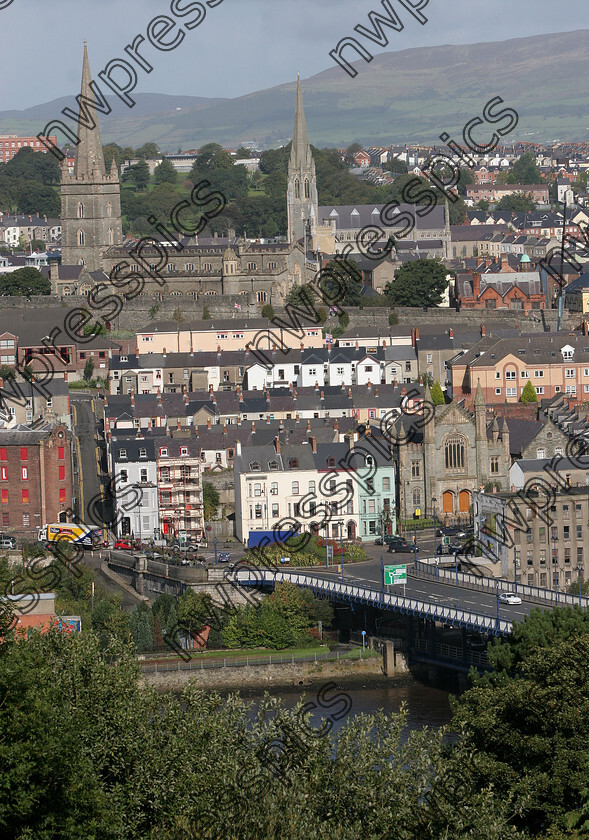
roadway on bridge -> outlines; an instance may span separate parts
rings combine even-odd
[[[442,606],[455,607],[484,615],[497,616],[497,596],[492,593],[470,589],[459,585],[457,602],[455,583],[448,581],[444,582],[414,577],[409,573],[405,590],[402,585],[390,586],[386,588],[389,594],[402,595]],[[377,589],[382,589],[382,580],[380,559],[355,564],[344,565],[344,582],[355,583]],[[539,607],[537,602],[526,601],[522,598],[522,605],[499,604],[499,615],[502,620],[519,622],[534,609]],[[329,569],[306,568],[296,571],[309,575],[331,579],[341,579],[336,566]],[[399,565],[407,561],[397,555],[386,555],[384,561],[386,565]],[[411,563],[406,563],[410,572]]]

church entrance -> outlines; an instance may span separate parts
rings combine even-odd
[[[454,512],[454,496],[453,492],[449,491],[445,491],[443,494],[443,500],[442,498],[443,506],[443,513],[451,516]]]
[[[470,493],[466,490],[462,490],[459,494],[459,512],[468,514],[470,506]]]

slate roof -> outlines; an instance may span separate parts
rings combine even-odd
[[[373,204],[365,205],[360,204],[356,205],[327,205],[318,207],[318,225],[322,225],[324,221],[336,220],[336,229],[358,229],[370,225],[384,226],[380,218],[381,209],[386,205],[380,204]],[[416,222],[416,230],[444,229],[445,225],[443,205],[437,205],[424,218],[416,213],[416,206],[411,204],[400,204],[399,212],[408,212],[413,214]]]

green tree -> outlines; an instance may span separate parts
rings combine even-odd
[[[240,146],[236,151],[236,159],[250,159],[252,156],[251,151],[247,148]]]
[[[60,181],[60,167],[54,155],[41,152],[34,152],[29,146],[20,149],[14,157],[5,164],[4,173],[12,178],[41,183],[45,185],[58,185]]]
[[[435,306],[442,302],[444,292],[448,285],[447,270],[441,261],[434,259],[419,259],[404,264],[396,273],[394,281],[388,283],[385,292],[390,303],[395,306],[407,306],[411,307],[424,306]]]
[[[149,312],[149,317],[152,321],[155,318],[158,313],[160,308],[159,304],[154,304],[150,307]]]
[[[430,391],[432,399],[433,405],[444,405],[445,403],[444,393],[443,392],[440,384],[437,380],[431,387]]]
[[[185,629],[192,635],[196,633],[206,625],[213,622],[217,622],[220,611],[214,606],[210,595],[201,593],[196,593],[193,589],[189,589],[178,599],[177,608],[177,615],[180,626]]]
[[[130,639],[128,617],[121,609],[121,598],[119,596],[100,600],[96,604],[91,614],[91,623],[92,629],[97,635],[101,650],[106,651],[116,642],[128,643]]]
[[[211,319],[211,314],[209,308],[205,305],[203,308],[203,314],[202,316],[203,320],[207,320]]]
[[[388,321],[390,326],[394,326],[398,324],[398,313],[397,313],[393,310],[392,309],[389,313]]]
[[[175,184],[177,180],[177,172],[171,161],[164,158],[154,171],[154,179],[156,184],[166,183]]]
[[[144,159],[140,159],[136,164],[134,164],[124,171],[122,178],[123,182],[131,181],[139,191],[145,190],[149,183],[149,167],[147,163]]]
[[[261,314],[263,318],[270,320],[274,319],[274,310],[271,304],[267,303],[262,308]]]
[[[203,494],[204,516],[207,521],[213,519],[220,504],[220,499],[218,491],[211,482],[203,481]]]
[[[131,613],[129,617],[129,629],[135,645],[137,652],[148,652],[153,650],[153,628],[154,620],[152,612],[146,605],[145,602],[141,602]]]
[[[477,203],[476,208],[483,211],[488,211],[490,206],[490,202],[486,199],[482,199]]]
[[[383,168],[388,171],[395,173],[402,174],[407,174],[408,170],[407,163],[403,161],[396,158],[384,164],[383,163]]]
[[[39,270],[33,267],[24,267],[8,274],[3,275],[2,286],[2,293],[8,295],[24,296],[43,295],[47,295],[51,294],[51,283]]]
[[[345,331],[348,327],[350,322],[350,318],[348,312],[344,310],[339,316],[338,319],[340,327]]]
[[[321,272],[319,283],[323,297],[326,302],[346,306],[358,306],[362,299],[361,293],[363,286],[362,274],[354,261],[343,259],[335,259],[329,261]]]
[[[141,147],[136,150],[136,156],[140,158],[149,158],[151,159],[156,158],[160,155],[159,148],[157,144],[153,142],[147,142]]]
[[[530,381],[528,381],[525,386],[520,397],[520,401],[523,403],[534,403],[538,401],[538,398],[534,387]]]
[[[92,358],[88,358],[85,364],[83,374],[83,379],[88,383],[92,378],[94,370],[94,362]]]
[[[326,309],[322,307],[321,307],[317,309],[317,317],[318,323],[322,325],[325,324],[328,318],[328,314]]]
[[[179,323],[184,322],[185,318],[182,309],[178,306],[174,311],[172,316],[173,320],[174,320]]]
[[[25,214],[33,214],[46,215],[51,218],[58,218],[61,211],[61,206],[59,194],[56,188],[50,186],[46,186],[36,181],[18,179],[16,182],[16,204],[18,212]]]
[[[531,195],[530,194],[517,193],[510,195],[504,195],[495,206],[495,210],[518,212],[527,212],[536,210],[536,206]]]
[[[544,180],[536,163],[536,157],[535,153],[530,151],[523,154],[513,165],[506,179],[507,183],[526,185],[540,184]]]

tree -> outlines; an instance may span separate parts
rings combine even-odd
[[[358,306],[362,299],[361,292],[363,285],[362,274],[354,261],[343,259],[329,261],[320,274],[319,283],[323,298],[329,304],[339,304],[345,306]]]
[[[218,491],[212,483],[205,481],[203,484],[203,496],[204,514],[205,520],[211,520],[215,516],[220,503],[220,499]]]
[[[128,643],[130,639],[128,616],[120,609],[120,596],[110,597],[98,601],[91,614],[91,627],[96,634],[102,651],[106,651],[116,642]]]
[[[483,211],[488,211],[490,206],[490,202],[486,199],[482,199],[477,203],[476,208]]]
[[[189,589],[178,599],[177,608],[177,615],[180,626],[185,629],[192,635],[196,633],[213,620],[218,623],[220,611],[214,605],[210,595],[203,593],[196,593],[193,589]]]
[[[447,270],[441,261],[434,259],[419,259],[407,263],[397,270],[394,280],[386,285],[385,293],[391,305],[412,307],[423,306],[436,306],[442,301],[444,292],[448,285]]]
[[[179,323],[184,322],[185,318],[181,308],[177,307],[174,311],[172,316],[173,320],[174,320]]]
[[[250,149],[240,146],[236,152],[236,159],[249,159],[252,157]]]
[[[159,148],[157,144],[153,142],[147,142],[141,147],[136,150],[136,156],[140,158],[156,158],[160,155]]]
[[[520,399],[521,403],[534,403],[538,401],[538,397],[534,387],[530,381],[528,381],[525,386],[522,392]]]
[[[146,606],[145,602],[141,602],[133,611],[129,617],[129,629],[135,645],[137,652],[147,652],[153,650],[153,627],[154,621],[152,611]]]
[[[154,319],[159,311],[160,307],[159,304],[154,304],[150,307],[149,312],[149,317],[152,321]]]
[[[154,169],[154,179],[156,184],[166,183],[175,184],[177,180],[177,172],[171,161],[165,159]]]
[[[86,361],[83,373],[83,379],[87,382],[91,381],[94,370],[94,362],[92,358],[88,358]]]
[[[397,158],[395,158],[390,161],[382,165],[385,170],[400,174],[407,174],[408,170],[407,163]]]
[[[48,217],[55,218],[59,217],[61,210],[61,206],[59,196],[56,188],[50,186],[46,186],[36,181],[18,179],[16,183],[16,204],[19,212],[25,214],[31,214],[47,215]]]
[[[536,163],[536,157],[535,153],[530,151],[523,154],[513,165],[506,179],[507,183],[527,185],[540,184],[544,180]]]
[[[51,294],[51,283],[39,270],[33,267],[24,267],[8,274],[4,274],[2,278],[1,293],[7,295],[25,296],[42,295],[47,295]]]
[[[536,206],[531,195],[530,194],[516,193],[509,195],[504,195],[495,206],[495,210],[502,210],[516,212],[528,212],[536,210]]]
[[[14,157],[6,163],[4,171],[7,176],[33,182],[41,183],[45,185],[58,185],[60,181],[60,167],[54,155],[41,152],[34,152],[29,146],[20,149]]]
[[[147,163],[144,159],[140,159],[137,163],[131,166],[123,172],[122,181],[132,181],[140,192],[141,191],[145,190],[149,183],[149,167]]]
[[[339,324],[342,330],[346,330],[350,322],[350,318],[348,312],[344,310],[338,317]]]
[[[203,314],[202,316],[203,320],[207,320],[211,319],[211,314],[209,308],[205,305],[203,308]]]
[[[271,304],[268,303],[263,306],[261,313],[262,317],[271,320],[274,318],[274,310]]]
[[[317,320],[320,325],[324,325],[328,318],[328,311],[323,307],[317,308]]]
[[[398,324],[398,313],[393,310],[392,309],[389,313],[388,321],[390,326],[394,326]]]
[[[443,392],[440,384],[437,380],[431,387],[430,391],[432,399],[433,405],[445,405],[445,400]]]

